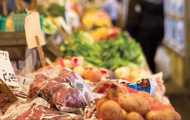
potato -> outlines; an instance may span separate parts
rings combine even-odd
[[[167,110],[157,111],[151,111],[146,115],[146,119],[149,120],[181,120],[181,116],[176,112],[175,111],[170,109],[165,109]]]
[[[100,98],[102,99],[97,100],[96,105],[96,110],[99,111],[100,110],[100,106],[109,99],[104,98]]]
[[[162,116],[165,116],[165,120],[181,120],[181,116],[174,110],[171,110],[170,109],[162,111],[164,115]]]
[[[163,115],[162,117],[162,112],[160,111],[151,111],[147,113],[146,118],[148,120],[165,120],[164,117]]]
[[[127,115],[127,119],[125,120],[144,120],[144,119],[139,113],[135,112],[132,112]]]
[[[148,111],[149,112],[151,107],[148,102],[145,98],[139,95],[133,94],[131,95],[119,94],[118,98],[118,102],[120,106],[128,112],[137,112],[141,114],[141,115],[145,115]]]
[[[98,117],[104,120],[124,120],[124,114],[122,109],[115,101],[111,100],[108,100],[103,103],[102,104],[99,109],[98,114],[99,114]]]
[[[127,115],[128,113],[123,109],[122,108],[122,113],[124,120],[127,120]]]

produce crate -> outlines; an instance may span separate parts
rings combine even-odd
[[[24,60],[25,58],[25,52],[27,47],[25,38],[25,34],[22,32],[0,32],[0,49],[3,50],[8,51],[10,55],[10,59],[14,61],[20,60]]]

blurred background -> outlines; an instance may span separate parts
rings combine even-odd
[[[32,56],[28,57],[28,60],[34,60],[29,62],[31,62],[38,66],[40,62],[36,59],[36,55],[35,51],[29,50],[25,51],[26,43],[18,40],[24,39],[24,17],[28,14],[27,10],[37,9],[40,13],[40,18],[42,29],[46,34],[48,47],[45,48],[49,57],[53,59],[53,58],[62,56],[60,50],[64,51],[60,44],[68,35],[82,27],[79,22],[84,15],[84,11],[90,10],[98,8],[105,12],[109,17],[113,25],[119,28],[119,29],[128,31],[128,34],[140,44],[149,69],[154,73],[163,72],[165,84],[167,89],[166,93],[177,110],[182,116],[184,120],[189,120],[190,102],[190,43],[190,0],[73,0],[69,1],[77,4],[67,4],[66,0],[0,0],[0,14],[1,12],[0,21],[0,48],[6,50],[10,51],[12,61],[17,68],[22,68],[24,63],[23,62],[25,58],[24,53],[27,57],[32,52]],[[87,17],[83,22],[85,26],[85,21],[90,22],[89,17],[95,21],[101,21],[97,24],[104,24],[104,20],[106,21],[107,17],[103,14],[98,15],[98,17],[93,17],[96,15],[91,13],[92,15]],[[62,16],[66,20],[60,22],[57,16]],[[95,28],[98,26],[91,26],[87,24],[86,29]],[[109,22],[105,22],[105,26],[109,26]],[[101,33],[105,32],[101,28]],[[54,19],[52,23],[52,15]],[[15,41],[9,42],[12,40],[17,40]],[[31,67],[34,65],[27,65]],[[74,9],[75,12],[71,11]],[[95,34],[100,34],[98,33],[92,33]]]

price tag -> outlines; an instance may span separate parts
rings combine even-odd
[[[14,70],[11,64],[9,57],[9,53],[5,51],[1,51],[0,49],[0,79],[1,79],[9,86],[13,86],[18,87],[18,82],[15,75]]]
[[[28,16],[25,17],[25,31],[27,44],[29,49],[38,47],[39,45],[41,46],[45,45],[46,42],[45,41],[44,35],[42,31],[41,32],[40,21],[40,17],[38,12],[37,12],[31,11],[33,12],[30,12]],[[36,41],[36,36],[39,39],[37,40]]]

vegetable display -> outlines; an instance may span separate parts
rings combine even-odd
[[[70,56],[68,57],[75,56],[83,56],[86,61],[96,66],[111,69],[113,70],[119,67],[125,66],[136,67],[144,67],[146,63],[140,46],[136,41],[131,38],[125,33],[124,32],[119,34],[116,38],[108,40],[103,40],[98,42],[94,40],[92,36],[88,33],[83,31],[79,32],[77,32],[72,35],[69,40],[65,40],[60,49],[65,57]]]

